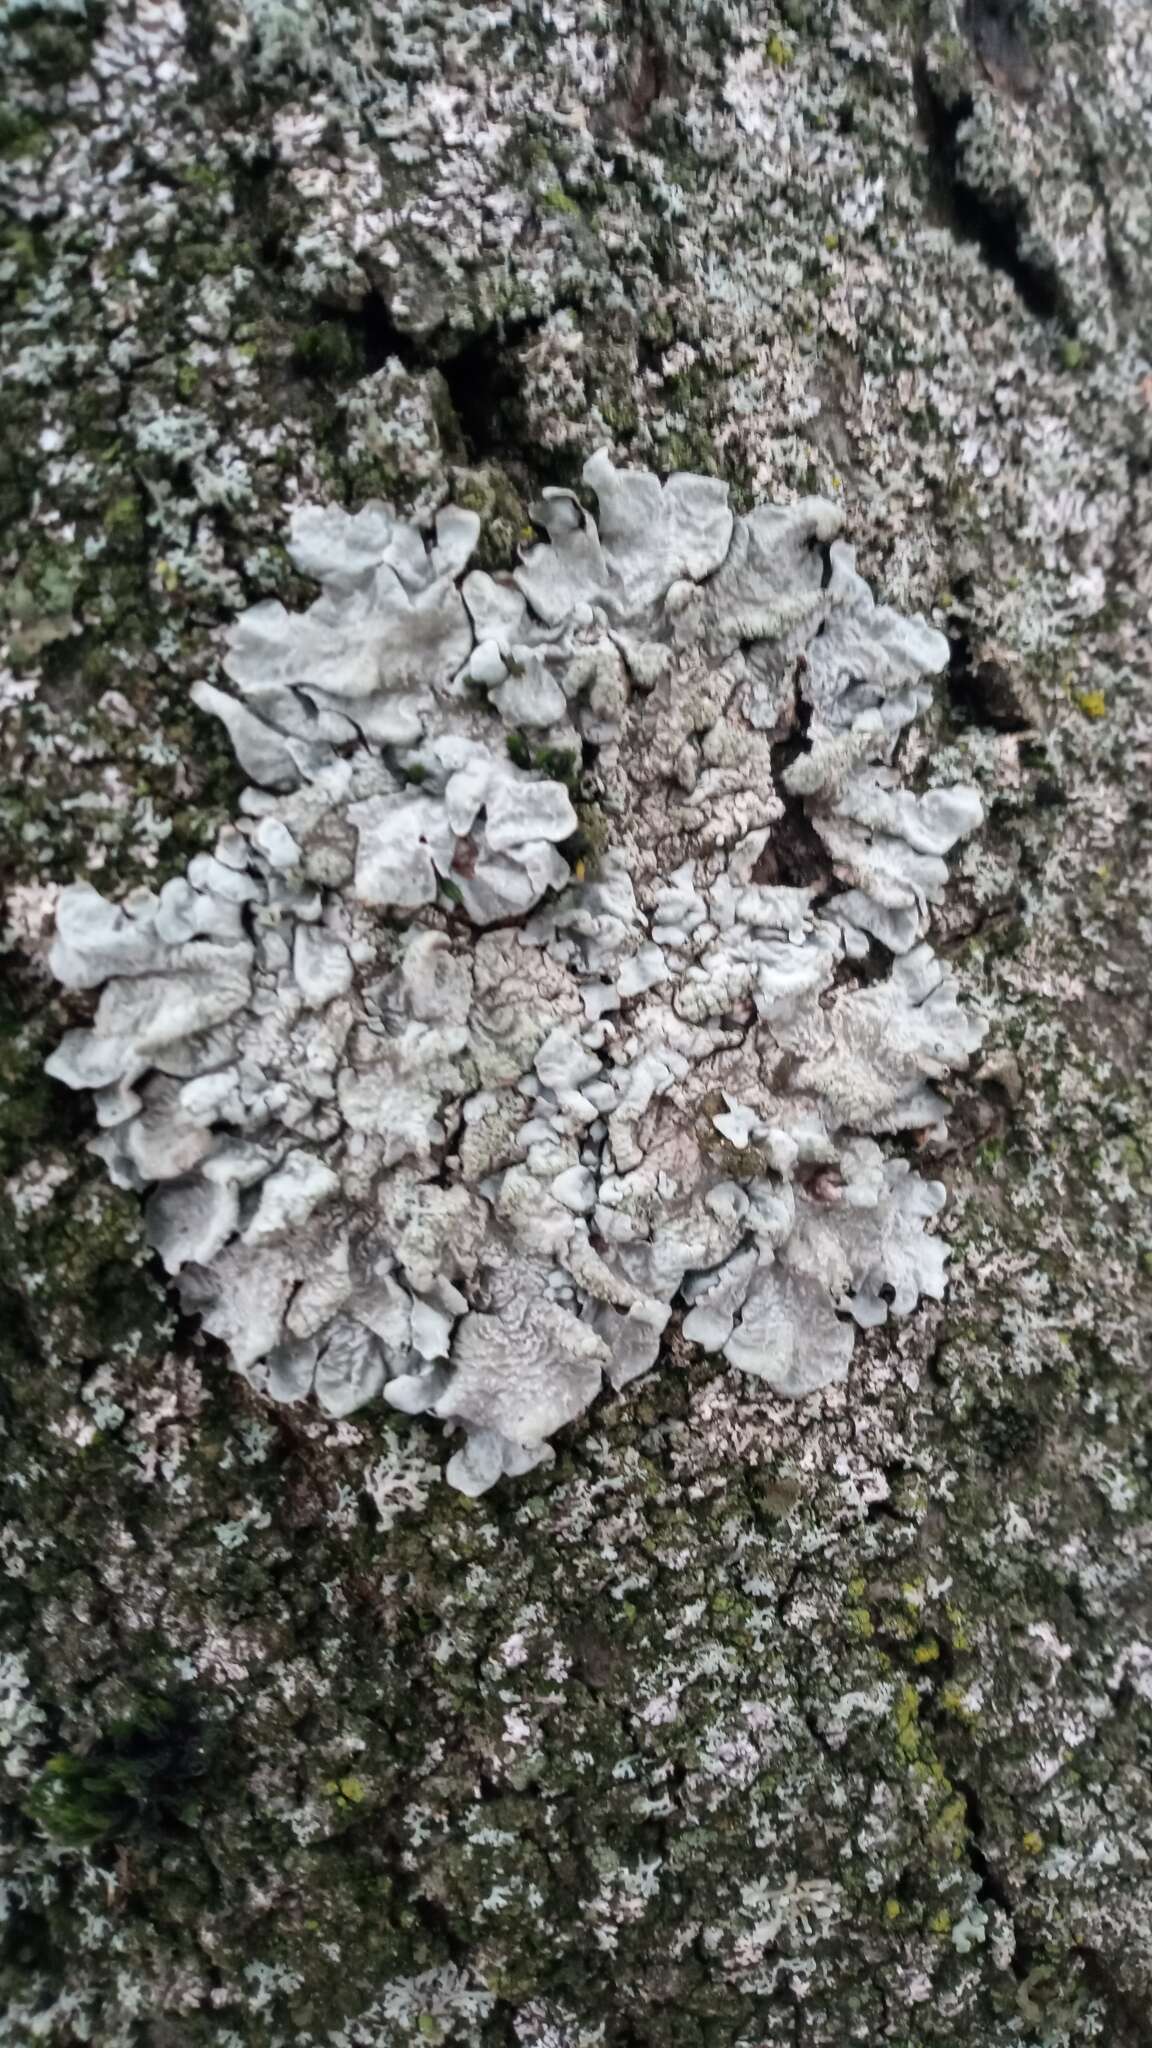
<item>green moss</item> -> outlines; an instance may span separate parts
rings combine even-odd
[[[107,1185],[81,1157],[75,1177],[57,1190],[50,1201],[19,1218],[14,1211],[0,1204],[0,1250],[9,1284],[20,1294],[28,1323],[49,1356],[56,1359],[106,1355],[118,1345],[134,1346],[143,1341],[161,1341],[169,1319],[162,1299],[144,1273],[149,1257],[143,1241],[139,1205],[132,1195]]]
[[[46,145],[50,139],[50,130],[39,122],[28,109],[8,103],[0,103],[0,158],[14,158],[28,154],[37,144]]]
[[[586,800],[575,803],[579,829],[577,842],[573,850],[576,861],[583,864],[583,879],[595,879],[605,852],[611,844],[611,829],[609,820],[602,807],[593,801]]]
[[[0,619],[8,619],[14,666],[34,662],[53,641],[70,635],[77,592],[83,579],[84,565],[77,551],[67,546],[45,543],[21,563],[19,570],[0,593]]]
[[[55,10],[48,0],[31,0],[31,4],[17,5],[6,13],[7,61],[41,87],[59,86],[79,76],[87,68],[93,42],[103,25],[106,9],[92,1],[79,13],[68,6]]]
[[[67,1750],[54,1754],[21,1801],[24,1813],[50,1840],[65,1848],[88,1849],[99,1843],[130,1837],[147,1824],[170,1824],[176,1817],[186,1822],[194,1817],[196,1784],[206,1765],[199,1730],[181,1718],[173,1702],[155,1697],[136,1700],[133,1714],[116,1722],[82,1754]]]
[[[626,394],[614,397],[602,397],[599,402],[599,410],[606,423],[621,440],[630,439],[636,432],[640,423],[639,410],[633,399]]]
[[[46,1029],[47,1022],[22,1021],[13,989],[11,995],[0,994],[0,1173],[13,1173],[28,1147],[48,1134],[56,1101],[56,1090],[42,1070],[50,1039],[50,1026]]]
[[[449,472],[453,502],[477,513],[482,523],[475,558],[476,566],[489,572],[505,570],[513,561],[526,524],[526,506],[524,498],[502,468],[493,464],[475,468],[454,468]],[[452,414],[454,433],[459,436],[459,424]]]
[[[720,470],[711,434],[704,425],[693,425],[667,435],[660,444],[660,467],[662,471],[682,470],[717,476]]]
[[[136,552],[144,539],[145,525],[142,505],[138,497],[130,493],[120,493],[108,503],[104,516],[105,530],[113,546],[119,550]]]
[[[12,222],[0,230],[0,261],[9,277],[14,277],[18,285],[27,283],[43,268],[44,254],[41,240],[32,229],[21,223]],[[0,145],[4,134],[4,109],[0,108]]]
[[[52,1758],[24,1801],[24,1811],[49,1838],[68,1847],[88,1847],[109,1836],[127,1830],[135,1813],[125,1773],[116,1769],[99,1769],[65,1752]]]
[[[719,1174],[738,1181],[757,1179],[772,1171],[767,1152],[751,1144],[740,1148],[718,1131],[710,1120],[702,1120],[697,1127],[697,1138],[702,1151],[706,1154]]]
[[[582,764],[579,756],[575,751],[563,748],[545,747],[533,751],[530,764],[545,777],[561,782],[572,795],[577,791],[582,773]]]
[[[331,320],[321,322],[301,333],[293,343],[292,362],[300,374],[320,380],[335,380],[348,381],[362,370],[362,355],[347,324]]]

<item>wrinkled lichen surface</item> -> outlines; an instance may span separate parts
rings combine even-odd
[[[615,469],[603,451],[584,465],[599,516],[554,489],[532,509],[543,532],[512,576],[463,571],[481,533],[478,517],[449,504],[429,537],[385,508],[297,508],[290,553],[323,587],[306,612],[259,604],[228,633],[225,669],[239,696],[201,682],[195,701],[221,717],[258,788],[188,874],[112,906],[85,882],[60,893],[50,969],[69,990],[101,990],[92,1027],[67,1033],[46,1071],[93,1094],[103,1131],[92,1143],[118,1187],[148,1190],[145,1234],[190,1307],[256,1389],[345,1417],[376,1396],[465,1430],[447,1477],[471,1495],[552,1460],[551,1436],[586,1412],[607,1379],[617,1391],[656,1366],[675,1302],[689,1305],[681,1333],[782,1393],[801,1397],[846,1378],[854,1322],[869,1329],[943,1294],[944,1247],[924,1231],[946,1194],[860,1133],[946,1133],[945,1102],[927,1083],[962,1065],[984,1034],[923,937],[948,872],[942,857],[983,815],[974,787],[902,788],[896,746],[949,657],[945,636],[876,605],[823,499],[734,519],[720,481]],[[779,885],[789,823],[806,828],[848,890]],[[600,844],[590,876],[577,811],[555,763],[599,810]]]
[[[8,1942],[0,2039],[118,2044],[456,2041],[503,2048],[1144,2044],[1152,1986],[1148,1401],[1148,687],[1152,30],[1135,0],[748,5],[305,8],[9,6],[3,18],[4,525],[6,978],[3,996],[5,1625],[0,1670]],[[950,670],[903,745],[909,788],[977,786],[988,824],[959,848],[926,937],[991,1020],[971,1078],[944,1083],[950,1137],[915,1146],[917,1171],[948,1186],[949,1299],[858,1337],[846,1380],[795,1403],[667,1331],[661,1365],[556,1437],[557,1461],[470,1500],[441,1485],[433,1432],[378,1401],[343,1419],[258,1397],[178,1307],[143,1234],[139,1198],[86,1152],[90,1108],[41,1071],[55,1044],[92,1023],[92,997],[56,993],[46,963],[60,889],[86,879],[112,902],[181,877],[239,812],[243,781],[220,723],[196,702],[245,606],[315,597],[284,547],[289,507],[387,502],[422,523],[451,502],[482,518],[477,570],[511,572],[542,487],[570,486],[597,445],[619,466],[722,475],[739,510],[819,494],[837,505],[877,597],[949,638]],[[794,830],[775,887],[833,886],[828,847]],[[612,856],[603,806],[590,804],[588,858]]]

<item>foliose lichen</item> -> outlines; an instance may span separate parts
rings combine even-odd
[[[570,490],[547,490],[532,514],[540,531],[509,576],[468,569],[481,521],[449,504],[424,528],[371,501],[357,513],[300,504],[291,515],[291,559],[323,592],[303,614],[272,600],[247,610],[227,633],[226,690],[200,682],[192,695],[225,723],[250,787],[235,822],[177,878],[112,906],[85,882],[63,890],[50,964],[66,988],[101,991],[92,1026],[68,1032],[47,1070],[96,1098],[99,1153],[116,1185],[144,1194],[147,1233],[184,1300],[260,1391],[344,1415],[376,1396],[465,1432],[447,1477],[472,1494],[549,1459],[553,1434],[657,1363],[664,1330],[679,1307],[685,1335],[786,1396],[805,1396],[848,1375],[856,1325],[867,1328],[943,1293],[945,1246],[926,1230],[945,1193],[877,1139],[939,1126],[946,1106],[934,1086],[974,1051],[983,1029],[925,939],[952,845],[982,818],[973,788],[906,786],[899,746],[948,657],[942,634],[875,603],[826,499],[734,515],[718,479],[617,470],[603,451],[584,465],[598,518]]]

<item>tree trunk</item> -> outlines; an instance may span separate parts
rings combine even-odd
[[[10,204],[3,240],[4,829],[9,965],[0,1020],[6,1608],[0,1711],[12,1918],[3,2039],[68,2044],[455,2042],[505,2048],[874,2048],[1147,2042],[1152,1962],[1148,1051],[1152,28],[1139,0],[724,0],[307,6],[284,0],[29,0],[6,15],[0,171]],[[721,474],[739,502],[834,497],[877,595],[947,631],[953,656],[930,721],[930,747],[983,790],[990,821],[966,849],[933,935],[990,1023],[983,1053],[950,1092],[948,1300],[860,1343],[847,1384],[792,1405],[688,1347],[567,1432],[556,1465],[469,1501],[436,1482],[388,1494],[389,1417],[374,1406],[343,1422],[258,1400],[176,1307],[142,1239],[138,1207],[85,1152],[91,1108],[42,1076],[43,1057],[85,1007],[53,990],[43,963],[57,886],[88,872],[109,896],[181,871],[235,806],[243,777],[188,689],[214,671],[218,626],[257,598],[306,595],[283,549],[290,503],[381,498],[424,514],[449,494],[485,514],[485,563],[510,563],[540,486],[572,483],[598,445],[620,463]]]

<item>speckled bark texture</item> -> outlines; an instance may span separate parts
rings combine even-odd
[[[1149,1397],[1149,599],[1152,592],[1152,29],[1142,0],[752,0],[466,4],[10,0],[2,15],[0,512],[6,973],[0,1013],[4,1620],[0,1646],[0,1772],[8,1926],[0,2042],[140,2048],[473,2044],[478,2048],[1144,2047],[1152,1998],[1152,1404]],[[109,897],[180,874],[234,812],[243,777],[192,688],[218,682],[222,627],[248,602],[311,597],[283,549],[288,505],[381,498],[422,519],[450,499],[484,516],[481,569],[510,568],[541,485],[572,485],[598,445],[618,464],[722,474],[738,502],[835,499],[878,597],[948,634],[952,659],[918,743],[935,779],[978,786],[989,822],[959,850],[930,935],[990,1024],[972,1073],[950,1082],[949,1140],[904,1141],[924,1175],[949,1185],[950,1296],[858,1339],[847,1381],[794,1404],[667,1332],[661,1371],[599,1401],[544,1467],[472,1501],[439,1485],[432,1428],[376,1404],[344,1419],[262,1401],[179,1308],[143,1237],[139,1207],[85,1151],[92,1111],[41,1071],[45,1055],[93,1006],[52,987],[45,952],[59,887],[87,876]],[[774,883],[823,883],[822,852],[795,816]]]

